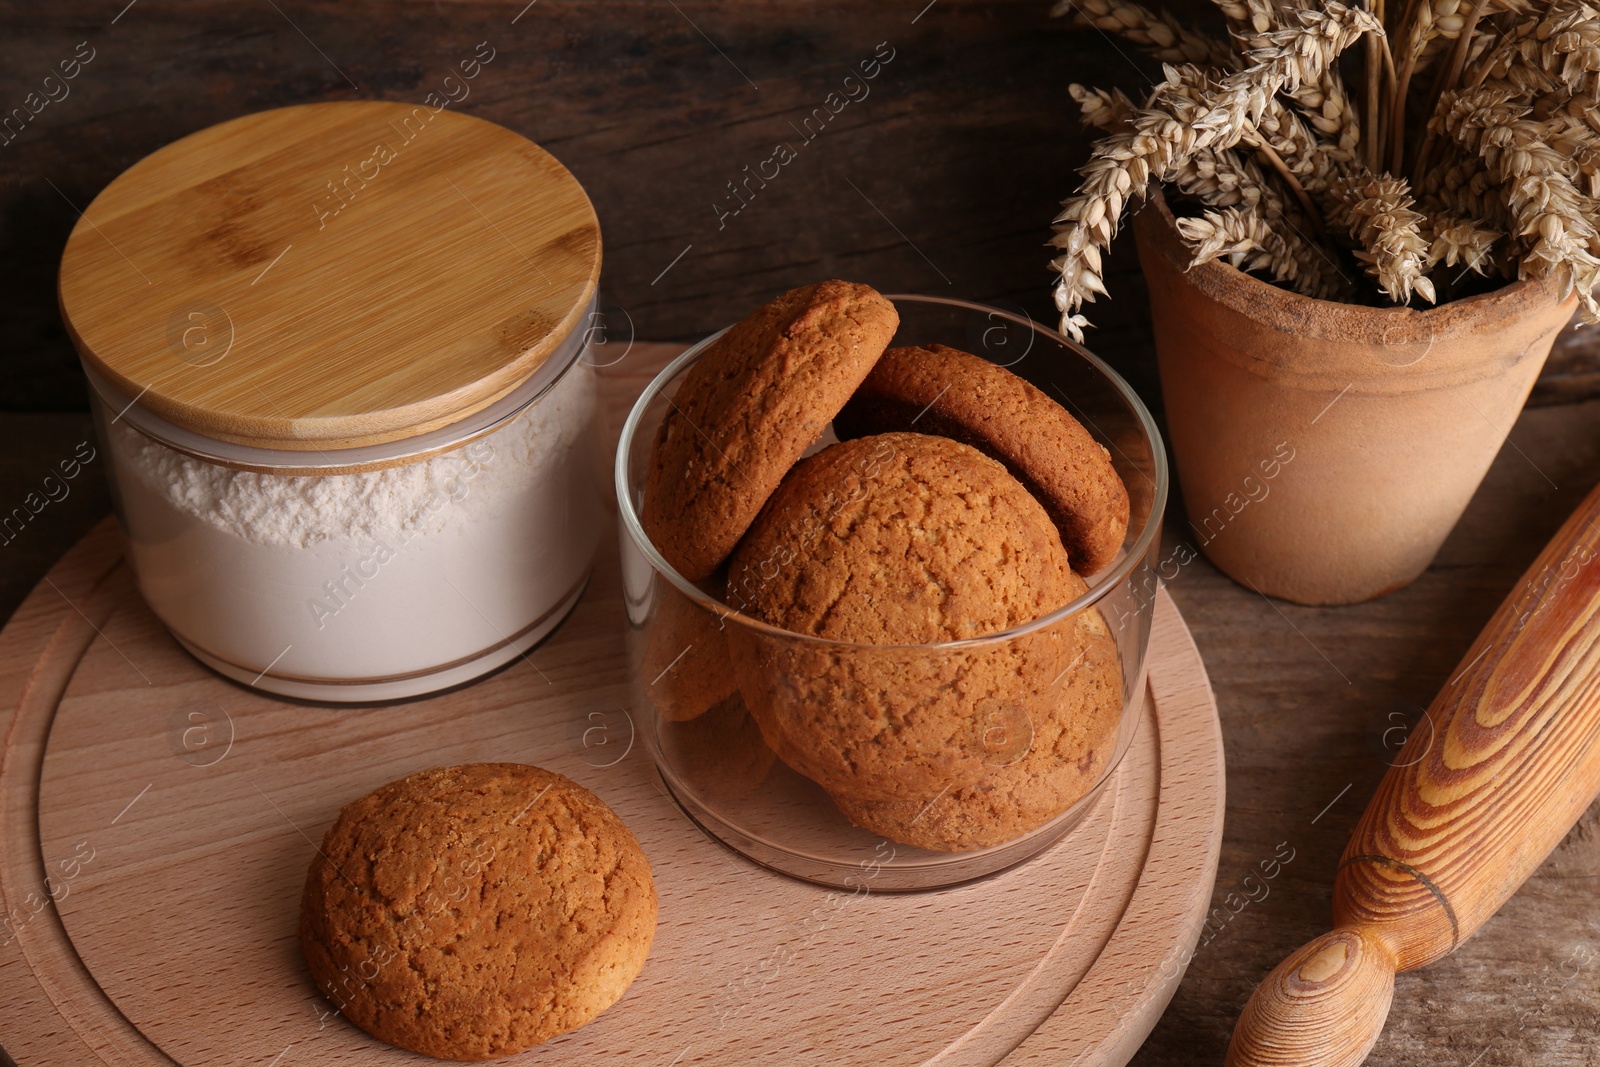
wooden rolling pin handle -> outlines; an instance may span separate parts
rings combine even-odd
[[[1334,932],[1315,939],[1279,965],[1255,991],[1236,1026],[1226,1059],[1230,1067],[1351,1067],[1362,1062],[1382,1031],[1397,974],[1437,960],[1474,933],[1532,873],[1600,792],[1600,490],[1598,486],[1568,520],[1501,605],[1410,737],[1353,832],[1334,882]]]
[[[1363,1061],[1382,1028],[1392,1000],[1396,973],[1395,956],[1381,940],[1358,928],[1342,928],[1309,942],[1273,970],[1253,994],[1235,1029],[1227,1062],[1292,1067],[1315,1063],[1333,1067],[1355,1067]],[[1307,1049],[1321,1050],[1318,1058],[1306,1059]]]

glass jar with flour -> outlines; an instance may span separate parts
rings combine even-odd
[[[223,675],[273,693],[318,700],[369,701],[412,697],[465,682],[517,657],[556,627],[582,594],[601,535],[604,507],[591,336],[601,254],[598,223],[581,186],[557,161],[517,133],[438,107],[356,102],[292,107],[240,118],[186,137],[136,164],[95,199],[69,239],[61,269],[61,306],[87,375],[132,567],[147,604],[185,648]]]

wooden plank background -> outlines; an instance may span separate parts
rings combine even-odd
[[[0,279],[0,508],[17,506],[87,434],[82,379],[56,313],[53,272],[79,209],[122,169],[173,138],[248,111],[299,102],[370,97],[421,101],[485,41],[496,51],[455,106],[520,131],[555,152],[591,191],[606,235],[604,298],[612,331],[653,339],[689,339],[724,325],[779,290],[827,276],[1005,303],[1049,321],[1048,222],[1088,147],[1066,88],[1074,80],[1138,90],[1156,68],[1128,46],[1048,18],[1049,0],[822,0],[538,0],[381,3],[376,0],[88,0],[72,3],[0,2],[0,116],[19,106],[84,41],[94,50],[62,100],[51,102],[0,147]],[[1347,834],[1397,743],[1524,567],[1600,473],[1600,382],[1592,340],[1566,337],[1478,497],[1432,569],[1411,588],[1369,606],[1319,610],[1266,601],[1196,561],[1172,583],[1217,688],[1229,758],[1227,827],[1214,918],[1172,1007],[1134,1063],[1149,1067],[1219,1062],[1235,1016],[1256,980],[1290,950],[1327,926],[1331,873]],[[1389,1028],[1370,1062],[1427,1066],[1600,1063],[1600,823],[1594,811],[1486,931],[1436,967],[1400,980]],[[0,545],[0,614],[8,614],[56,557],[110,507],[97,458],[13,540]],[[1142,288],[1130,241],[1107,263],[1114,300],[1095,305],[1092,342],[1159,408]],[[734,216],[727,188],[784,142],[799,143],[796,125],[885,41],[893,51],[864,98],[847,106]],[[1292,851],[1266,889],[1244,877]],[[1183,0],[1178,13],[1217,25],[1209,5]]]
[[[430,91],[456,98],[453,107],[509,126],[549,148],[578,176],[596,203],[606,240],[604,297],[620,327],[652,340],[693,339],[732,321],[776,292],[829,275],[864,281],[888,291],[940,292],[1009,304],[1049,322],[1048,225],[1090,143],[1066,90],[1073,81],[1142,90],[1159,68],[1128,44],[1049,16],[1050,0],[682,0],[438,0],[432,3],[332,0],[78,0],[70,5],[8,0],[0,8],[0,117],[20,108],[29,121],[0,132],[0,319],[5,325],[3,410],[81,410],[84,390],[55,308],[55,268],[78,211],[128,165],[179,136],[246,112],[301,102],[371,97],[420,102]],[[1094,306],[1094,344],[1149,396],[1156,393],[1141,280],[1130,242],[1121,242],[1107,267],[1113,299]],[[1600,363],[1579,340],[1551,367],[1540,398],[1566,399],[1600,390]],[[858,99],[824,123],[804,121],[874,55],[891,56]],[[77,54],[93,55],[38,112],[46,77]],[[771,182],[743,184],[783,141],[796,155]],[[1220,18],[1203,0],[1168,5],[1183,18],[1220,30]],[[457,69],[487,42],[495,57],[469,81]]]

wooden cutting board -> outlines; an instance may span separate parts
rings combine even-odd
[[[1100,799],[1073,834],[1030,862],[979,883],[937,893],[854,896],[797,882],[758,868],[707,839],[667,800],[626,712],[624,622],[615,550],[603,545],[595,577],[572,618],[524,660],[472,686],[424,700],[376,708],[327,707],[276,700],[220,680],[181,651],[143,605],[121,556],[118,529],[108,520],[68,552],[0,633],[0,893],[10,924],[0,928],[0,1043],[20,1067],[66,1064],[391,1064],[427,1062],[378,1042],[334,1016],[312,987],[293,940],[300,887],[314,847],[343,804],[383,782],[428,765],[479,760],[531,761],[571,776],[613,805],[639,837],[655,869],[662,915],[650,961],[626,997],[589,1026],[514,1059],[526,1063],[750,1064],[1123,1064],[1135,1051],[1172,995],[1203,923],[1216,871],[1223,810],[1223,757],[1216,710],[1202,663],[1171,599],[1158,596],[1145,707],[1134,743]],[[674,348],[639,346],[605,377],[614,415]]]

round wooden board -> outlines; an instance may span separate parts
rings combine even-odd
[[[333,1015],[306,975],[294,938],[300,887],[315,846],[344,803],[386,781],[427,765],[480,760],[532,761],[571,776],[613,805],[638,836],[655,869],[662,916],[649,962],[625,998],[588,1027],[527,1053],[516,1062],[682,1064],[1124,1064],[1170,1000],[1201,927],[1215,877],[1223,811],[1223,756],[1216,710],[1204,669],[1174,604],[1158,595],[1144,712],[1133,745],[1102,796],[1074,833],[1031,862],[981,882],[937,893],[853,895],[806,885],[760,869],[711,842],[666,797],[627,715],[620,575],[609,547],[573,617],[522,662],[455,692],[406,704],[358,709],[283,702],[222,681],[183,653],[144,606],[123,563],[117,528],[109,520],[66,554],[0,634],[0,891],[15,927],[0,934],[0,1042],[17,1064],[389,1064],[426,1061],[378,1042]]]

